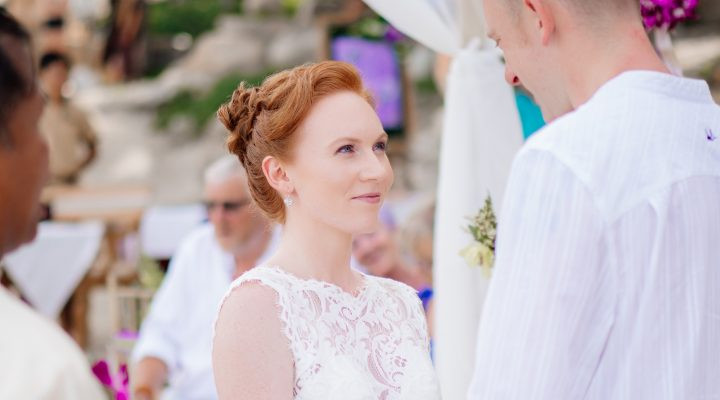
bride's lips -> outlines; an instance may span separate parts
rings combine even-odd
[[[366,202],[372,204],[376,204],[380,202],[381,200],[381,194],[376,192],[374,193],[368,193],[358,196],[353,197],[352,199],[354,200],[358,200]]]

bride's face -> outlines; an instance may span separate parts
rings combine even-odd
[[[368,233],[378,228],[378,212],[393,181],[393,172],[386,154],[387,136],[375,111],[363,98],[353,92],[339,92],[320,99],[312,108],[296,132],[291,162],[286,165],[286,172],[294,188],[293,198],[295,202],[288,210],[288,215],[299,213],[351,234]]]

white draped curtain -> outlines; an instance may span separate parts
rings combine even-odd
[[[444,399],[465,399],[474,366],[476,334],[488,280],[479,268],[469,267],[457,253],[472,240],[464,229],[467,217],[477,212],[489,194],[492,198],[498,215],[513,156],[522,144],[522,129],[512,89],[504,80],[504,70],[498,51],[488,46],[484,36],[484,22],[478,0],[363,0],[373,9],[406,35],[435,51],[453,57],[446,83],[444,123],[440,159],[435,230],[434,266],[435,312],[435,363]]]

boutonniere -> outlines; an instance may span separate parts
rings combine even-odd
[[[460,254],[470,266],[482,266],[486,276],[490,276],[491,269],[494,263],[495,247],[497,225],[496,218],[492,203],[491,197],[488,195],[485,200],[484,205],[475,216],[468,218],[470,222],[467,229],[473,237],[473,242],[461,250]]]

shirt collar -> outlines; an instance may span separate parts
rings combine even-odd
[[[282,229],[281,225],[275,224],[271,229],[271,236],[264,251],[258,259],[255,265],[260,265],[262,264],[273,255],[279,243],[281,237]],[[228,274],[232,276],[235,270],[235,260],[233,254],[222,249],[216,241],[217,247],[223,255],[224,261]]]
[[[707,82],[702,80],[680,77],[666,73],[642,70],[629,70],[621,73],[607,82],[593,95],[593,99],[600,98],[610,95],[613,96],[619,91],[626,91],[629,89],[633,89],[649,91],[691,101],[700,102],[714,102]]]

